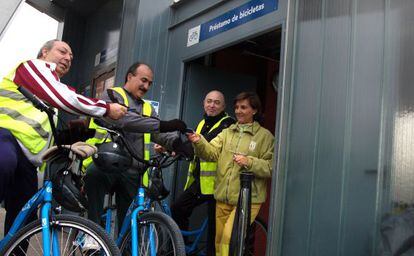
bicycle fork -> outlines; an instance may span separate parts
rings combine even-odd
[[[58,234],[52,228],[52,233],[51,235],[50,219],[51,208],[52,198],[52,183],[49,181],[45,183],[46,190],[45,188],[44,202],[45,202],[41,209],[41,217],[42,233],[43,245],[44,255],[52,255],[50,254],[51,248],[53,251],[53,256],[59,256],[60,254],[58,239]],[[50,246],[51,237],[52,235],[52,248]]]
[[[138,252],[139,248],[138,247],[138,243],[139,239],[138,232],[139,227],[137,222],[138,216],[138,215],[144,211],[144,209],[145,191],[143,187],[139,187],[138,195],[136,199],[138,203],[138,207],[134,209],[131,215],[131,223],[132,245],[132,256],[139,256]],[[147,235],[149,236],[150,250],[151,255],[155,256],[156,254],[155,237],[155,233],[151,225],[149,227],[149,231]],[[142,241],[145,241],[145,238],[143,236]]]

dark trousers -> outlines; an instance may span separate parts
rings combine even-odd
[[[181,230],[189,230],[189,219],[195,207],[196,207],[202,204],[207,203],[208,209],[207,215],[208,219],[207,236],[207,255],[210,256],[215,255],[215,201],[213,195],[205,195],[201,194],[199,182],[196,181],[191,184],[189,188],[184,191],[171,205],[171,210],[172,216]]]
[[[87,168],[87,172],[84,178],[86,192],[88,199],[88,218],[98,224],[102,224],[102,220],[101,218],[103,214],[104,199],[105,195],[111,192],[116,192],[117,219],[118,227],[120,230],[124,218],[127,212],[128,208],[137,192],[139,184],[139,174],[127,171],[120,173],[106,173],[99,170],[93,163]]]
[[[35,166],[27,159],[14,136],[7,129],[0,128],[0,201],[5,201],[6,216],[5,223],[4,234],[7,234],[15,219],[21,209],[25,204],[37,191],[37,171]],[[28,222],[32,221],[36,219],[36,210],[29,217]]]

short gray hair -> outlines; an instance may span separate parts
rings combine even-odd
[[[37,55],[37,58],[41,58],[43,54],[43,52],[42,54],[43,49],[50,50],[53,48],[55,42],[59,41],[61,41],[57,39],[54,39],[50,40],[44,43],[42,47],[40,49]]]

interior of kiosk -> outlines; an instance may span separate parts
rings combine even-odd
[[[205,95],[212,90],[219,90],[225,95],[226,105],[226,112],[230,115],[234,117],[233,100],[238,93],[245,91],[252,91],[257,93],[261,100],[263,111],[264,121],[262,125],[275,135],[275,130],[279,69],[281,45],[281,29],[277,29],[257,36],[190,61],[186,63],[184,84],[185,88],[183,98],[182,117],[189,127],[195,128],[203,115],[203,100]],[[201,206],[196,208],[192,215],[190,222],[190,227],[193,228],[199,227],[205,216],[206,210],[205,206]],[[175,196],[178,196],[184,188],[187,171],[178,171],[176,179]],[[267,222],[269,210],[269,193],[271,185],[269,179],[267,202],[262,206],[259,216]],[[262,242],[255,245],[256,249],[255,255],[264,255],[263,248],[264,246]],[[188,164],[184,164],[178,167],[182,170],[188,170]]]

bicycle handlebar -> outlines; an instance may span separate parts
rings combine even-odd
[[[162,155],[160,158],[159,156],[151,158],[152,159],[148,160],[143,159],[135,154],[129,145],[122,131],[123,130],[117,129],[118,128],[112,126],[109,128],[104,126],[101,119],[97,119],[96,118],[95,123],[100,126],[100,128],[108,132],[112,138],[113,141],[115,138],[119,138],[126,149],[131,156],[132,157],[139,162],[145,165],[146,165],[146,168],[151,167],[159,168],[159,169],[168,167],[169,166],[182,157],[181,155],[172,156],[171,154],[167,153],[162,153]]]
[[[30,101],[31,101],[36,108],[43,112],[47,112],[45,113],[54,115],[55,113],[56,112],[52,108],[47,105],[35,95],[32,93],[27,89],[21,86],[20,85],[17,89]]]

